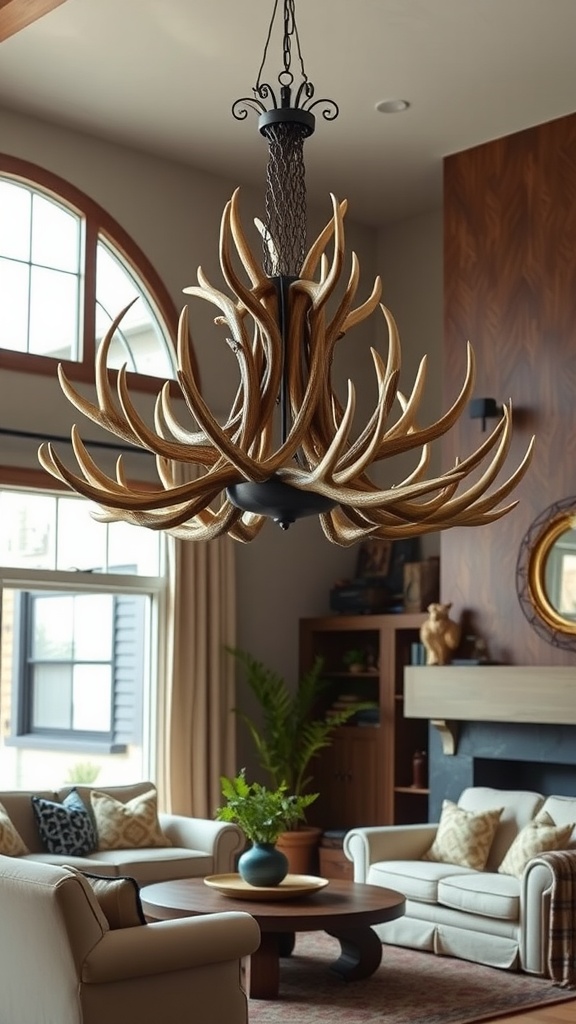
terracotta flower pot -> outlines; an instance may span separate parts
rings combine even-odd
[[[313,826],[302,826],[300,828],[282,833],[278,839],[276,845],[288,858],[289,874],[312,875],[317,873],[317,850],[322,830]]]

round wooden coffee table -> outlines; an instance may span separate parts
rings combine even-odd
[[[261,944],[251,958],[250,971],[250,997],[258,999],[277,999],[279,988],[279,959],[292,951],[296,931],[324,931],[338,940],[341,948],[340,956],[330,967],[347,981],[369,977],[381,963],[383,945],[371,926],[398,918],[404,913],[405,900],[403,895],[391,889],[334,879],[322,890],[306,896],[288,900],[270,901],[231,898],[205,885],[202,879],[181,879],[144,886],[140,892],[145,916],[154,921],[234,910],[246,911],[255,918],[261,930]]]

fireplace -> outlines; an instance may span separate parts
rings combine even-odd
[[[482,785],[505,789],[527,789],[546,794],[576,796],[576,672],[575,668],[522,666],[435,667],[406,667],[404,675],[404,713],[406,717],[429,719],[429,820],[438,821],[443,798],[456,800],[465,787]]]
[[[571,796],[576,795],[576,726],[485,722],[462,722],[459,727],[457,752],[449,757],[444,752],[440,735],[433,725],[429,725],[429,820],[438,821],[444,797],[456,801],[462,790],[469,786],[490,786],[503,789],[526,789],[549,795],[553,794]]]

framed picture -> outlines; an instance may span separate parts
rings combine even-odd
[[[356,572],[357,577],[375,576],[382,577],[387,577],[390,569],[393,543],[391,540],[369,539],[362,542],[359,549]]]
[[[420,558],[420,541],[418,537],[404,540],[393,541],[386,539],[368,539],[360,544],[357,563],[356,576],[362,578],[372,578],[385,585],[392,595],[402,597],[404,587],[404,564],[410,562],[418,562]]]

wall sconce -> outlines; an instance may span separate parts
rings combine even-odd
[[[501,417],[503,411],[502,407],[497,404],[494,398],[486,397],[473,399],[469,402],[469,418],[480,418],[482,421],[482,431],[485,432],[487,419],[496,419]]]

